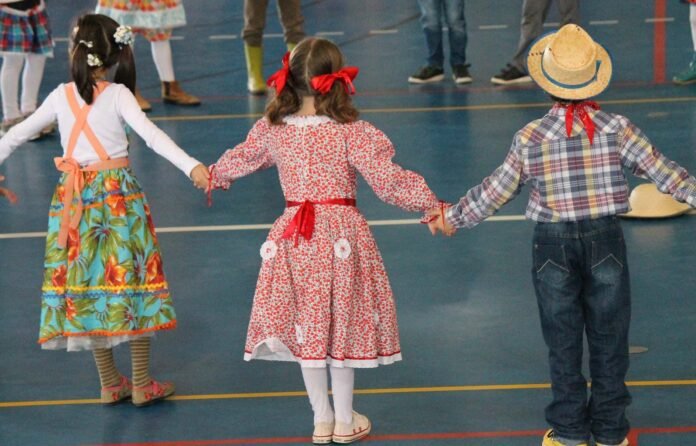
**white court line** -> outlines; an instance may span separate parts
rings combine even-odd
[[[266,230],[271,228],[273,224],[247,224],[245,225],[226,225],[204,226],[161,227],[156,229],[156,233],[180,233],[203,232],[237,231],[260,230]],[[393,219],[391,220],[372,220],[367,222],[371,226],[395,226],[420,224],[420,219]],[[26,232],[24,233],[10,233],[0,234],[0,240],[5,239],[15,239],[42,238],[46,237],[47,232]],[[485,220],[487,222],[497,222],[526,221],[525,215],[509,215],[507,216],[492,216]],[[696,209],[693,209],[686,214],[696,216]]]
[[[560,26],[560,22],[547,22],[543,24],[544,29],[545,28],[559,28]]]
[[[663,17],[661,18],[647,18],[645,19],[645,23],[649,23],[668,22],[672,22],[675,20],[674,17]]]
[[[185,37],[183,36],[171,36],[169,40],[177,41],[181,41],[185,39]]]
[[[490,30],[507,29],[508,27],[508,25],[500,24],[496,25],[480,25],[478,28],[481,30]]]
[[[210,35],[209,38],[211,40],[234,40],[238,38],[238,36],[236,35]]]
[[[324,31],[322,32],[318,32],[314,35],[319,36],[342,36],[346,33],[342,31]]]
[[[284,36],[284,34],[280,33],[270,33],[266,34],[263,34],[263,37],[272,38],[283,38]]]
[[[615,25],[619,23],[619,21],[617,20],[600,20],[596,21],[590,21],[589,24],[591,25],[600,26],[611,25]]]
[[[70,39],[67,37],[53,37],[53,40],[58,43],[59,42],[69,42]]]
[[[177,233],[200,232],[239,231],[270,229],[273,224],[247,224],[245,225],[226,225],[204,226],[163,227],[155,229],[157,233]],[[421,224],[419,219],[395,219],[393,220],[376,220],[368,221],[369,226],[391,226]],[[27,232],[23,233],[10,233],[0,234],[0,239],[12,239],[41,238],[46,237],[47,232]],[[510,216],[494,216],[487,219],[487,221],[522,221],[526,218],[522,215],[512,215]]]
[[[379,29],[377,30],[370,30],[369,33],[372,34],[376,35],[391,34],[397,34],[399,30],[395,29]]]

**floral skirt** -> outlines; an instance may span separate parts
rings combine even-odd
[[[181,0],[99,0],[95,13],[107,15],[121,24],[133,27],[135,31],[141,33],[150,41],[167,40],[171,35],[171,28],[184,26],[186,22],[185,11]]]
[[[0,6],[0,48],[0,53],[30,53],[44,55],[48,57],[53,57],[53,42],[51,35],[48,17],[46,13],[43,1],[39,6],[33,9],[22,11],[13,9],[9,6]]]
[[[82,194],[84,209],[78,229],[70,230],[66,247],[58,247],[58,235],[62,219],[65,173],[57,186],[50,206],[43,281],[39,344],[46,349],[60,349],[76,350],[112,347],[119,343],[143,336],[151,336],[155,331],[175,328],[176,318],[163,270],[159,247],[148,204],[139,184],[128,167],[94,172],[83,172],[85,184]]]

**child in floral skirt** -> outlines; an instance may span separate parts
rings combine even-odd
[[[314,415],[313,443],[351,443],[368,435],[372,426],[367,417],[352,411],[354,369],[391,364],[401,359],[395,303],[381,256],[365,219],[356,206],[356,180],[359,172],[383,201],[414,212],[422,212],[437,204],[438,200],[421,176],[393,164],[394,148],[388,138],[371,124],[357,119],[358,113],[350,99],[357,67],[344,67],[344,58],[336,45],[324,39],[309,38],[302,41],[284,59],[283,68],[271,77],[269,84],[275,87],[275,95],[267,106],[265,117],[256,122],[244,142],[225,153],[211,169],[211,187],[228,189],[233,181],[262,169],[277,166],[287,206],[283,214],[274,224],[261,250],[262,263],[253,304],[245,349],[245,360],[258,359],[299,362]],[[329,403],[327,367],[331,374],[334,408]]]
[[[133,39],[132,32],[107,16],[91,14],[79,18],[72,38],[71,71],[73,82],[58,86],[29,118],[11,129],[0,141],[0,164],[15,149],[38,130],[57,120],[63,147],[63,156],[55,158],[56,167],[62,173],[50,206],[42,300],[41,325],[39,342],[44,349],[93,350],[102,386],[101,401],[110,405],[131,397],[134,404],[140,407],[174,393],[174,384],[154,381],[149,376],[150,339],[154,332],[175,328],[176,321],[148,203],[128,161],[128,141],[124,127],[124,122],[143,138],[146,144],[190,177],[198,188],[207,188],[208,170],[188,155],[146,117],[134,99],[135,69],[130,45]],[[115,365],[111,348],[123,342],[131,342],[133,382],[120,374]],[[114,83],[106,82],[106,75],[115,67]]]

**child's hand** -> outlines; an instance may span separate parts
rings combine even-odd
[[[15,204],[17,201],[17,197],[11,190],[4,188],[0,187],[0,196],[4,196],[8,199],[11,204]],[[4,176],[0,176],[0,182],[4,181]]]
[[[430,218],[427,223],[431,233],[434,237],[438,232],[442,232],[446,236],[451,236],[455,234],[456,230],[446,219],[444,215],[446,209],[442,206],[438,206],[427,211],[426,214]]]
[[[192,170],[190,176],[194,184],[198,189],[207,190],[209,186],[210,176],[207,168],[203,164],[199,164]]]

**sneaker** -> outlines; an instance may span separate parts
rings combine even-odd
[[[588,446],[588,442],[574,443],[567,443],[568,440],[565,440],[557,436],[555,432],[551,429],[546,432],[543,438],[542,446]]]
[[[625,438],[620,444],[616,445],[610,445],[602,443],[596,442],[596,446],[629,446],[629,442],[627,438]]]
[[[453,78],[456,84],[464,84],[471,83],[473,80],[468,70],[469,64],[464,64],[462,65],[457,65],[453,67]]]
[[[442,68],[429,65],[425,65],[427,66],[422,67],[415,73],[408,78],[408,82],[417,84],[421,84],[435,82],[439,82],[444,80],[444,71]]]
[[[692,83],[696,83],[696,53],[692,60],[687,69],[679,73],[673,77],[673,82],[678,85],[687,85]]]
[[[506,68],[502,69],[501,73],[491,78],[491,83],[498,85],[508,85],[524,83],[528,83],[532,82],[532,78],[527,74],[521,71],[517,68],[511,64],[507,64]]]
[[[140,407],[147,406],[170,396],[174,393],[175,388],[173,383],[165,382],[162,383],[152,380],[149,385],[140,387],[133,386],[132,391],[132,401],[135,406]]]
[[[12,127],[18,124],[23,121],[24,117],[20,117],[16,118],[4,120],[0,124],[0,136],[4,136]]]
[[[102,387],[101,392],[101,403],[107,405],[114,405],[131,398],[132,392],[132,385],[128,378],[121,376],[119,384],[114,386],[106,387]]]
[[[314,431],[312,436],[312,440],[313,444],[330,444],[332,441],[334,428],[335,426],[333,422],[323,422],[315,424]]]
[[[338,422],[335,423],[335,427],[333,432],[332,441],[339,444],[347,444],[355,442],[364,438],[371,432],[371,424],[368,418],[365,416],[353,411],[352,424],[346,424]]]

